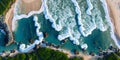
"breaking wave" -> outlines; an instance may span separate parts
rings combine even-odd
[[[77,28],[78,30],[75,18],[75,14],[76,15],[74,11],[74,6],[71,6],[71,3],[73,2],[66,0],[63,1],[59,0],[56,1],[52,0],[48,0],[50,1],[44,0],[44,5],[45,3],[44,7],[44,11],[45,17],[47,20],[48,18],[51,23],[52,21],[52,27],[56,30],[60,32],[58,36],[58,38],[61,42],[61,40],[65,40],[64,39],[69,37],[70,39],[71,40],[72,40],[74,44],[79,45],[80,43],[79,44],[80,35],[79,30],[78,32]]]
[[[120,48],[120,44],[117,40],[114,34],[113,26],[109,16],[108,8],[105,0],[101,0],[99,1],[103,3],[99,5],[102,5],[104,9],[104,12],[101,12],[98,8],[96,4],[92,4],[97,2],[94,0],[83,0],[85,1],[79,0],[42,0],[42,6],[40,10],[38,11],[32,11],[27,15],[24,14],[20,15],[16,12],[18,11],[17,4],[15,4],[14,14],[13,23],[12,21],[12,26],[14,26],[18,23],[15,24],[16,21],[21,19],[23,18],[27,18],[33,15],[34,14],[41,14],[39,13],[44,12],[45,18],[51,22],[52,23],[52,27],[57,31],[59,32],[58,39],[61,41],[67,38],[69,38],[72,42],[73,40],[73,44],[80,45],[81,45],[81,48],[83,48],[87,49],[88,47],[88,45],[86,43],[80,42],[82,40],[81,37],[82,36],[86,37],[90,35],[91,35],[93,30],[98,29],[101,31],[105,31],[109,28],[109,24],[110,24],[111,32],[111,36],[115,42],[118,47]],[[42,32],[39,32],[40,26],[40,24],[36,21],[38,21],[38,17],[36,16],[34,16],[35,26],[37,27],[36,30],[37,35],[39,38],[39,40],[37,40],[32,44],[28,46],[26,47],[28,48],[25,48],[25,44],[21,44],[20,47],[20,51],[23,52],[27,52],[33,48],[34,48],[35,44],[38,44],[38,42],[41,42],[43,38],[43,36]],[[102,13],[103,15],[105,12],[105,18],[102,17]],[[14,32],[15,28],[15,27],[13,27],[12,29]]]
[[[34,45],[41,43],[44,37],[43,38],[43,33],[38,30],[40,30],[40,26],[38,22],[38,17],[36,16],[35,15],[33,20],[35,23],[36,28],[37,26],[36,31],[38,38],[38,40],[34,40],[36,41],[32,44],[28,45],[27,44],[27,48],[25,44],[21,44],[19,48],[20,52],[24,52],[24,53],[28,52],[36,46]],[[12,22],[12,30],[15,31],[15,30],[17,26],[16,27],[17,23],[17,20],[19,20],[23,18],[27,18],[35,14],[40,14],[43,10],[43,3],[40,9],[38,10],[40,11],[32,11],[29,13],[27,14],[29,15],[23,14],[19,15],[18,12],[19,11],[18,8],[19,2],[15,4],[14,12],[14,16]],[[19,1],[20,1],[21,0],[19,0]],[[42,1],[43,1],[44,0],[42,0]]]
[[[41,14],[39,13],[43,12],[43,4],[42,4],[41,8],[37,11],[32,11],[27,14],[18,14],[18,13],[20,9],[19,5],[20,1],[20,0],[17,1],[19,2],[15,3],[14,14],[14,16],[12,22],[12,29],[14,32],[17,26],[17,24],[16,20],[19,20],[23,18],[27,18],[35,14]],[[43,2],[43,0],[41,1]]]
[[[114,32],[114,28],[109,15],[109,12],[107,4],[105,0],[100,0],[103,4],[102,5],[104,8],[106,15],[107,16],[105,16],[107,20],[110,25],[111,29],[110,30],[112,31],[110,31],[112,39],[113,39],[118,48],[120,48],[120,41],[118,41],[116,37]]]
[[[36,41],[32,44],[28,45],[27,44],[27,48],[25,44],[21,44],[19,48],[20,52],[24,52],[24,53],[28,52],[34,48],[36,44],[38,44],[42,42],[44,37],[43,38],[43,34],[44,33],[40,32],[40,26],[38,22],[38,17],[36,16],[34,16],[34,19],[33,19],[35,23],[35,25],[37,28],[36,27],[36,31],[38,38],[38,40],[34,40]]]

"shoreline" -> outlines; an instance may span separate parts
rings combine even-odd
[[[119,29],[120,23],[120,0],[115,1],[113,0],[106,0],[107,4],[109,8],[107,9],[109,9],[110,17],[114,27],[114,31],[116,35],[118,35],[120,39],[120,27]],[[118,39],[117,38],[117,40],[118,40]]]
[[[20,9],[20,14],[27,14],[31,12],[32,11],[37,11],[41,8],[42,2],[41,0],[28,0],[30,1],[24,0],[20,0],[19,6],[18,6]]]
[[[8,30],[8,43],[6,43],[6,46],[7,46],[13,43],[16,43],[14,39],[13,30],[12,29],[15,26],[13,26],[14,15],[15,16],[14,11],[15,10],[15,4],[17,4],[19,2],[19,0],[15,0],[15,2],[13,4],[11,4],[11,7],[8,10],[5,15],[4,22],[7,25],[7,28],[6,28]],[[31,4],[33,1],[34,3],[37,2],[38,3],[38,0],[31,0],[31,2],[29,3],[29,6],[30,4],[33,5]],[[31,11],[29,10],[28,13],[30,13],[31,11],[34,11],[34,10],[31,10]],[[28,2],[25,3],[25,1],[24,4],[28,5],[26,3],[28,3]],[[36,7],[37,9],[40,9],[39,7]],[[20,51],[14,50],[17,51],[17,54]],[[5,54],[3,53],[3,56],[6,55],[6,53]],[[41,0],[39,0],[40,2]],[[37,4],[39,6],[39,4]],[[11,55],[11,53],[10,54]],[[23,0],[24,1],[24,0]],[[41,4],[41,3],[40,3]],[[41,6],[41,5],[40,5]],[[27,7],[26,7],[27,8]],[[34,8],[33,8],[34,9]],[[37,10],[36,10],[37,11]],[[30,11],[30,12],[29,12]],[[14,55],[14,54],[13,55]]]
[[[12,23],[11,25],[13,17],[13,12],[15,4],[17,1],[18,0],[15,0],[15,1],[8,10],[9,11],[5,14],[4,23],[6,23],[8,31],[9,31],[8,34],[8,43],[5,45],[7,46],[13,43],[14,41],[14,39],[12,29]]]
[[[14,27],[11,24],[12,23],[13,15],[9,15],[13,13],[14,15],[13,10],[14,10],[14,7],[11,7],[10,10],[7,12],[9,17],[6,18],[6,20],[5,20],[8,25],[7,25],[9,27],[10,30],[9,31],[11,31],[12,34],[12,29],[11,28]],[[69,52],[67,50],[63,49],[64,51],[66,51],[67,53],[71,54],[70,50]],[[86,55],[83,54],[83,56],[85,56],[86,59]],[[80,53],[80,56],[82,55],[82,53]],[[13,35],[10,34],[13,37]],[[9,11],[11,11],[9,12]],[[12,8],[13,8],[13,9]],[[6,15],[7,15],[7,14]],[[12,17],[11,16],[12,16]],[[14,41],[14,40],[13,40]],[[51,49],[52,49],[52,48]],[[65,53],[65,52],[64,53]]]

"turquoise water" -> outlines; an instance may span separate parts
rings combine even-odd
[[[53,43],[57,45],[61,44],[60,43],[60,42],[57,38],[59,32],[55,31],[56,30],[51,27],[51,22],[48,20],[46,20],[42,12],[39,16],[38,14],[38,20],[39,18],[38,22],[40,23],[41,27],[40,31],[45,32],[46,32],[50,35],[46,38],[45,39],[45,40],[51,43]]]
[[[0,46],[4,46],[5,44],[5,40],[4,42],[5,38],[6,35],[0,31]]]
[[[17,49],[17,44],[12,44],[8,46],[5,46],[5,39],[6,35],[2,32],[0,30],[0,52],[5,51],[14,50],[12,49]]]
[[[87,37],[80,37],[84,39],[81,41],[88,44],[88,48],[87,51],[89,52],[93,52],[98,53],[99,49],[100,48],[104,50],[109,48],[111,44],[116,47],[113,40],[112,39],[110,35],[110,31],[109,30],[104,32],[101,31],[97,29],[93,31],[92,34]],[[39,31],[46,32],[50,35],[45,39],[45,40],[51,43],[53,43],[57,45],[60,45],[60,42],[57,38],[58,35],[56,35],[60,32],[56,32],[55,29],[54,30],[51,26],[51,22],[50,24],[49,20],[46,20],[42,12],[40,15],[38,15],[41,26],[41,30]],[[72,41],[69,40],[69,37],[68,40],[65,44],[61,45],[61,49],[62,48],[72,51],[76,49],[80,51],[81,51],[81,47],[78,45],[73,44]]]
[[[101,32],[102,31],[95,29],[97,30],[94,30],[92,34],[86,38],[84,38],[85,43],[89,44],[88,45],[88,49],[86,49],[90,52],[94,52],[98,53],[99,52],[99,48],[102,48],[100,49],[105,50],[109,48],[111,44],[115,47],[116,47],[113,40],[112,39],[110,35],[109,31]]]
[[[23,19],[16,21],[18,22],[18,26],[15,31],[14,33],[16,42],[27,44],[29,44],[29,40],[33,40],[33,42],[36,38],[37,39],[36,31],[36,27],[34,25],[33,16],[32,16],[28,18],[23,18]]]
[[[76,0],[76,3],[77,1],[79,8],[80,6],[79,12],[80,10],[81,14],[78,14],[75,9],[75,6],[71,0],[47,0],[46,4],[47,4],[49,13],[53,19],[48,18],[47,20],[45,17],[46,13],[44,13],[45,11],[39,14],[35,14],[38,18],[38,22],[41,27],[40,30],[42,32],[46,32],[48,33],[48,37],[44,39],[46,41],[50,43],[52,43],[56,45],[61,45],[61,49],[62,48],[72,51],[76,49],[80,51],[81,51],[81,44],[82,46],[85,42],[88,45],[87,52],[93,52],[98,53],[99,48],[100,48],[104,50],[108,48],[111,44],[116,47],[114,42],[110,35],[110,25],[108,23],[107,19],[105,17],[105,12],[103,8],[102,3],[101,4],[100,0],[90,0],[93,7],[93,9],[91,11],[92,14],[90,15],[86,13],[89,7],[87,1],[88,0]],[[19,20],[17,20],[18,24],[18,25],[14,33],[15,41],[18,43],[30,44],[29,40],[33,40],[37,39],[36,30],[35,24],[33,20],[34,16],[35,15],[33,15],[28,18],[23,18]],[[3,44],[1,44],[0,47],[6,48],[4,49],[0,48],[0,51],[7,50],[16,49],[19,47],[15,44],[5,47],[1,45]],[[67,42],[65,44],[61,44],[59,36],[61,36],[67,38]],[[63,27],[58,31],[55,30],[58,28],[60,28],[58,27]],[[81,19],[76,18],[80,15],[81,15]],[[79,41],[79,45],[75,44],[77,40],[78,43]],[[0,39],[4,39],[5,38],[1,36]],[[83,24],[79,24],[79,20],[81,23]],[[0,42],[1,43],[4,40],[1,40]],[[57,27],[52,27],[56,25]],[[90,33],[91,31],[91,34],[87,34]],[[1,32],[0,35],[2,35]],[[74,45],[73,43],[74,41]]]

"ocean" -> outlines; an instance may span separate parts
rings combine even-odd
[[[106,7],[107,7],[104,0],[42,0],[42,5],[41,10],[34,12],[32,12],[27,15],[23,15],[17,14],[17,9],[20,9],[17,7],[15,8],[14,15],[15,15],[13,20],[18,22],[17,23],[17,24],[13,31],[14,33],[15,40],[16,42],[31,46],[29,40],[39,40],[43,38],[42,33],[43,32],[44,32],[48,33],[48,37],[44,38],[44,40],[50,43],[52,43],[56,45],[60,45],[61,47],[61,48],[69,50],[73,52],[75,50],[82,51],[82,48],[85,48],[88,53],[93,52],[97,54],[99,50],[99,48],[103,50],[104,50],[108,49],[111,45],[115,47],[117,46],[118,48],[119,44],[116,41],[114,34],[112,25],[110,19],[109,20],[108,9],[106,12]],[[63,40],[67,40],[68,41],[63,44],[61,44],[62,39]],[[19,47],[20,46],[15,45],[13,46],[17,46],[18,49]],[[26,48],[19,48],[21,49],[25,49]],[[14,21],[13,24],[14,26]],[[12,49],[11,47],[10,49]],[[1,48],[0,50],[1,52]]]

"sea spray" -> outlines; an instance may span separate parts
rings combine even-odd
[[[110,28],[111,32],[110,30],[111,37],[114,41],[118,48],[120,48],[120,41],[118,40],[117,39],[114,32],[114,28],[109,15],[110,15],[109,12],[106,0],[100,0],[102,3],[102,5],[104,9],[106,16],[105,16],[107,20],[110,25],[111,30]]]
[[[91,11],[93,8],[92,4],[90,0],[87,0],[88,8],[86,12],[89,16],[90,15],[92,14]]]
[[[28,52],[36,46],[34,45],[41,43],[43,39],[43,34],[44,33],[40,32],[40,26],[38,22],[38,17],[36,16],[34,16],[34,19],[33,19],[35,23],[36,28],[37,26],[36,31],[38,38],[38,40],[35,40],[35,42],[33,44],[27,45],[27,48],[25,44],[21,44],[19,48],[20,52],[27,53]]]

